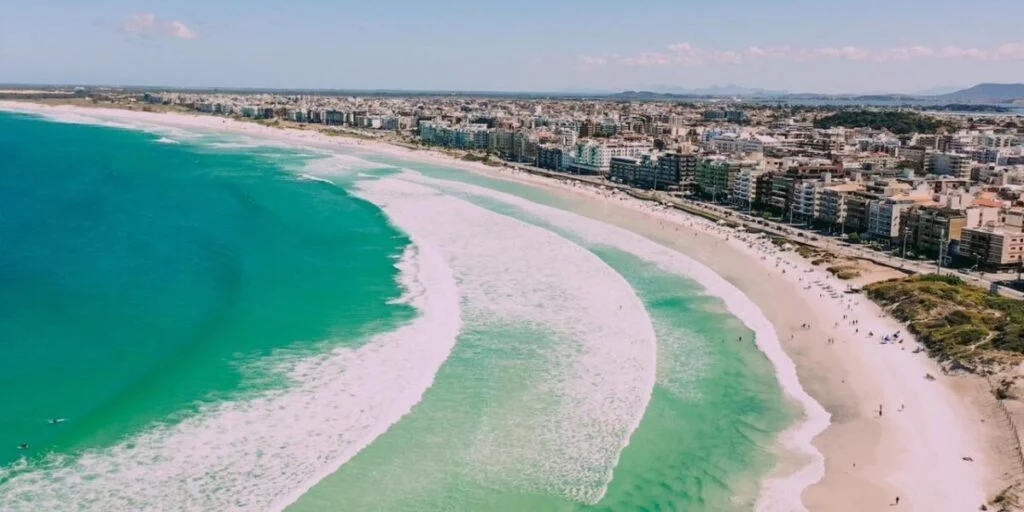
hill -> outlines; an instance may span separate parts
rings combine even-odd
[[[842,111],[819,119],[814,122],[814,127],[825,129],[836,127],[857,128],[869,128],[879,130],[884,129],[896,134],[924,133],[929,134],[935,133],[948,126],[940,120],[913,112],[892,111],[854,110],[852,111]]]
[[[942,95],[931,97],[938,100],[953,102],[983,103],[987,102],[992,103],[1008,103],[1018,99],[1024,99],[1024,83],[1010,84],[982,83],[969,88]]]

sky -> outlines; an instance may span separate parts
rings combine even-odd
[[[791,92],[848,93],[894,92],[913,93],[940,87],[968,86],[982,82],[1024,82],[1024,0],[736,0],[726,1],[656,0],[625,1],[593,0],[287,0],[3,0],[0,9],[0,83],[298,88],[512,91],[615,91],[671,87],[696,88],[730,84]]]

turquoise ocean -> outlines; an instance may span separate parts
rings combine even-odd
[[[776,439],[800,414],[782,393],[769,360],[752,344],[755,334],[685,273],[671,250],[575,212],[571,201],[528,187],[447,168],[352,151],[290,148],[231,135],[146,126],[116,127],[0,112],[0,391],[0,510],[426,510],[498,510],[751,510],[776,460]]]

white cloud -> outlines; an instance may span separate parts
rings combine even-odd
[[[717,63],[726,64],[738,64],[742,63],[742,57],[738,52],[732,51],[716,51],[710,55],[710,60]]]
[[[673,62],[685,65],[693,65],[702,63],[704,52],[690,44],[684,42],[670,45],[668,48],[673,57]]]
[[[154,14],[134,14],[129,17],[122,25],[123,32],[133,35],[148,35],[154,32],[156,25],[156,18]]]
[[[170,36],[182,39],[194,39],[198,37],[198,33],[180,21],[171,21],[165,24],[165,29]]]
[[[1008,43],[1002,45],[995,50],[994,55],[994,60],[1024,60],[1024,43]]]
[[[870,59],[872,55],[871,51],[864,48],[852,46],[846,46],[842,47],[829,47],[819,48],[811,51],[810,55],[815,57],[844,59],[854,61],[861,61]]]
[[[591,66],[615,63],[620,65],[642,67],[691,66],[706,64],[741,64],[748,60],[788,60],[798,62],[817,60],[843,60],[855,62],[873,62],[877,63],[904,62],[921,59],[966,59],[986,61],[1007,61],[1024,60],[1024,42],[1007,43],[989,50],[951,45],[938,49],[926,46],[915,45],[876,50],[852,45],[803,49],[792,49],[788,47],[769,48],[758,46],[750,46],[744,51],[702,49],[686,42],[669,45],[663,52],[643,52],[633,56],[580,56],[580,62]]]
[[[140,37],[148,37],[163,36],[187,40],[198,38],[199,34],[183,22],[175,20],[165,21],[158,19],[156,15],[151,13],[144,13],[130,15],[121,25],[122,32],[129,35]]]
[[[911,46],[907,47],[894,48],[880,53],[874,56],[874,60],[879,62],[898,61],[907,61],[917,58],[934,56],[937,53],[932,48],[923,46]]]
[[[662,53],[642,53],[634,57],[627,57],[622,59],[621,63],[628,66],[638,66],[642,67],[663,66],[668,65],[672,63],[672,59],[669,55]]]
[[[751,46],[746,51],[747,56],[752,58],[775,59],[786,58],[791,54],[789,47],[775,48],[764,48],[757,46]]]
[[[607,64],[607,59],[604,57],[583,55],[578,58],[579,63],[586,67],[599,67],[603,66]]]

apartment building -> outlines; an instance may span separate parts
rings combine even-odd
[[[663,175],[668,176],[673,175],[677,177],[676,182],[683,186],[690,185],[695,181],[696,170],[698,161],[698,157],[694,154],[674,152],[669,152],[659,156],[658,160],[659,170]]]
[[[868,228],[867,232],[870,237],[882,240],[894,241],[901,236],[902,217],[905,212],[915,205],[929,201],[928,196],[915,196],[903,194],[874,201],[869,204],[868,219]]]
[[[963,179],[970,179],[972,164],[970,156],[956,153],[929,153],[926,158],[924,169],[926,173],[943,176],[951,176]]]
[[[827,184],[823,182],[805,180],[794,182],[792,196],[791,211],[794,218],[809,222],[821,217],[821,192]]]
[[[639,143],[617,142],[608,144],[594,141],[588,141],[576,144],[575,161],[574,166],[579,173],[586,174],[607,174],[610,169],[612,157],[637,158],[650,153],[654,147],[645,143]]]
[[[1003,269],[1020,265],[1024,260],[1024,233],[1019,226],[989,224],[981,227],[971,227],[963,229],[961,236],[960,254],[975,261],[979,266],[994,269]]]
[[[922,146],[909,146],[907,147],[900,147],[897,152],[897,156],[903,160],[912,163],[916,169],[921,170],[924,168],[924,164],[927,153],[927,149]]]
[[[863,191],[863,186],[855,183],[849,183],[824,187],[821,192],[820,203],[820,207],[818,220],[825,223],[836,226],[845,226],[847,214],[847,198],[854,192]]]
[[[563,156],[566,151],[561,147],[548,145],[538,147],[536,166],[543,169],[558,171],[564,170],[563,164],[564,160]]]
[[[725,199],[733,192],[742,164],[738,162],[721,159],[708,159],[698,163],[696,175],[696,190],[700,195],[716,200]]]
[[[915,250],[919,254],[935,256],[943,252],[949,253],[954,251],[948,251],[948,244],[959,244],[961,237],[962,231],[967,225],[967,215],[965,211],[951,209],[938,206],[929,205],[908,209],[903,216],[905,220],[904,229]]]
[[[731,199],[733,203],[739,206],[747,208],[752,208],[753,204],[757,201],[757,183],[758,177],[766,173],[763,169],[749,168],[743,168],[739,172],[736,179]]]
[[[615,182],[628,185],[633,185],[639,172],[640,163],[640,159],[627,157],[612,157],[610,161],[609,170],[609,178]]]
[[[880,202],[882,197],[878,194],[862,190],[849,193],[845,197],[846,214],[844,220],[844,227],[846,232],[855,233],[867,233],[869,229],[870,208],[873,203]]]

